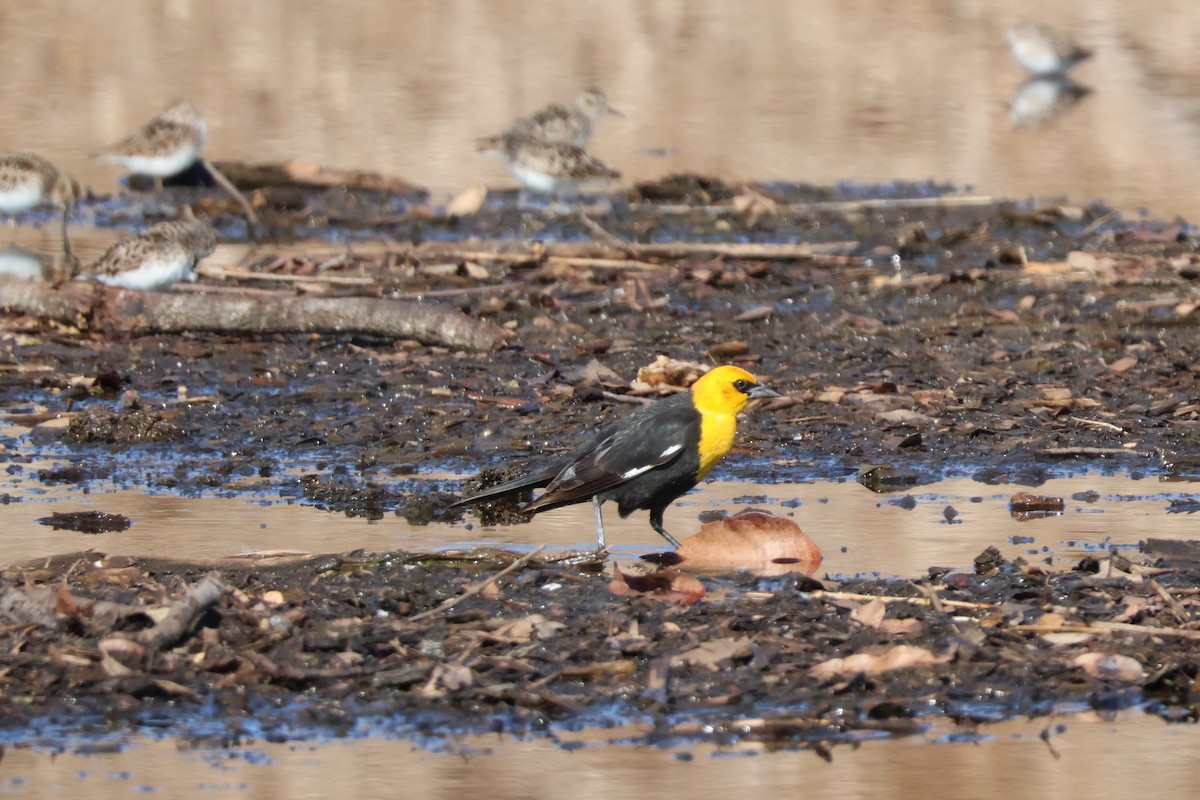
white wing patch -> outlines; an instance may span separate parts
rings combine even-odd
[[[682,449],[684,445],[678,444],[667,447],[660,455],[657,463],[636,467],[629,470],[621,474],[621,480],[627,481],[660,465]]]

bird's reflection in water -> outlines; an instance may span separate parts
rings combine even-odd
[[[1009,118],[1012,127],[1045,127],[1075,108],[1092,90],[1063,75],[1034,76],[1016,87],[1009,108]]]
[[[69,279],[78,267],[78,262],[68,250],[61,250],[55,253],[39,253],[13,244],[0,251],[0,277],[18,280],[37,280],[54,283]]]

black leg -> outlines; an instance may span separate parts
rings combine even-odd
[[[663,525],[663,514],[666,508],[655,508],[650,510],[650,523],[654,530],[666,539],[673,547],[677,548],[681,545],[677,540],[666,531]]]

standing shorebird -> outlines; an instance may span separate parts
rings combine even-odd
[[[623,116],[619,111],[610,107],[603,91],[594,87],[581,92],[568,105],[553,103],[529,116],[518,119],[506,132],[481,139],[476,143],[481,152],[493,150],[499,147],[503,138],[510,135],[521,135],[547,142],[556,142],[569,144],[583,148],[589,142],[600,119],[607,114]]]
[[[98,154],[96,158],[124,165],[130,172],[155,178],[160,187],[162,179],[179,174],[196,162],[207,135],[207,124],[195,108],[186,101],[172,106],[112,147]]]
[[[1064,73],[1078,63],[1090,57],[1091,51],[1079,45],[1069,34],[1051,27],[1027,22],[1013,28],[1006,34],[1013,57],[1021,66],[1035,75],[1042,76]]]
[[[241,205],[251,226],[258,226],[258,217],[252,205],[230,180],[209,161],[200,155],[207,135],[207,123],[190,103],[183,101],[170,107],[117,144],[94,157],[107,161],[122,164],[132,173],[154,177],[158,189],[162,188],[163,179],[177,175],[199,161],[211,177]]]
[[[510,133],[500,137],[496,147],[485,152],[500,156],[505,165],[526,189],[551,195],[556,199],[565,192],[577,190],[581,183],[591,180],[620,178],[620,173],[594,158],[581,148],[569,143],[544,141],[520,133]]]
[[[142,233],[124,237],[106,251],[96,262],[85,269],[77,278],[94,280],[112,286],[129,289],[152,290],[164,289],[181,280],[195,281],[196,277],[194,270],[197,263],[216,249],[217,232],[208,222],[193,218],[186,218],[182,220],[158,223],[149,227]]]
[[[11,215],[27,211],[39,206],[52,206],[62,210],[62,234],[64,250],[69,253],[70,246],[67,236],[67,224],[70,211],[81,197],[81,185],[71,176],[36,154],[23,152],[0,154],[0,212]]]

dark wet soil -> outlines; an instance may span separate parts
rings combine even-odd
[[[419,473],[503,465],[570,447],[586,430],[626,412],[637,372],[657,357],[743,364],[784,395],[744,419],[736,449],[714,476],[780,483],[855,475],[883,492],[952,475],[1035,487],[1050,475],[1087,468],[1195,478],[1200,469],[1199,306],[1200,257],[1191,227],[1090,206],[938,200],[948,186],[731,186],[684,177],[615,200],[611,215],[555,217],[494,197],[476,217],[449,219],[420,199],[330,192],[261,209],[264,240],[246,268],[265,275],[246,289],[422,297],[506,328],[510,343],[492,354],[346,335],[225,336],[213,333],[108,339],[83,328],[9,315],[0,349],[0,400],[32,434],[3,439],[10,477],[43,453],[72,463],[35,479],[85,488],[92,479],[177,493],[238,492],[238,479],[256,475],[255,488],[353,515],[401,514],[416,522],[459,519],[452,482],[410,480]],[[815,596],[809,579],[705,578],[724,592],[687,608],[607,596],[606,578],[575,567],[534,562],[500,588],[417,622],[411,620],[503,564],[485,558],[477,565],[403,554],[223,570],[227,591],[176,646],[113,655],[98,649],[102,637],[150,624],[143,614],[93,620],[86,598],[162,604],[200,576],[196,567],[144,563],[96,566],[89,558],[46,571],[10,571],[8,584],[56,587],[55,618],[10,623],[0,631],[9,727],[49,717],[135,721],[159,713],[217,714],[231,742],[252,728],[279,737],[308,723],[348,732],[360,716],[453,721],[466,727],[538,728],[553,720],[655,719],[662,735],[755,736],[815,744],[870,729],[904,732],[932,714],[970,721],[1050,712],[1063,702],[1104,709],[1141,705],[1170,718],[1193,718],[1192,680],[1200,666],[1191,630],[1200,575],[1190,561],[1149,578],[1104,562],[1053,576],[1022,565],[983,563],[979,575],[913,576],[948,598],[984,606],[931,607],[909,582],[845,584],[838,592],[889,595],[884,626],[853,621],[848,602]],[[173,201],[197,202],[234,239],[246,234],[229,205],[207,190],[183,188],[126,203],[97,198],[86,209],[98,224],[142,225]],[[836,657],[886,650],[900,642],[927,651],[935,661],[920,667],[815,679],[809,669]],[[1042,629],[1107,621],[1140,627],[1102,632],[1077,645],[1047,642]],[[1144,669],[1090,673],[1072,659],[1091,651],[1128,656]],[[365,276],[370,284],[321,284],[320,277]],[[280,290],[270,274],[312,278]],[[305,244],[293,240],[315,230],[329,241]]]
[[[793,574],[767,579],[738,575],[704,577],[709,596],[691,606],[610,595],[598,560],[533,559],[487,584],[516,554],[484,552],[458,554],[356,553],[279,563],[192,565],[78,554],[6,569],[0,595],[3,726],[10,736],[48,724],[86,729],[168,724],[181,737],[217,745],[333,734],[445,735],[449,731],[545,732],[566,727],[645,722],[647,743],[763,741],[821,751],[865,736],[914,734],[934,720],[948,718],[967,729],[1002,718],[1138,708],[1172,721],[1196,721],[1200,634],[1195,625],[1200,573],[1195,546],[1152,542],[1135,558],[1087,559],[1071,571],[1054,574],[985,551],[971,573],[937,573],[908,580],[825,583]],[[168,636],[161,608],[183,623]]]

